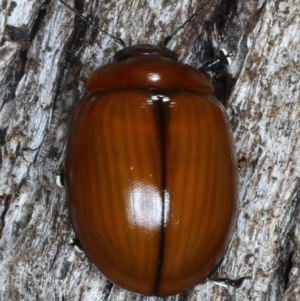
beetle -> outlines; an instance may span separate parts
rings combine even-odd
[[[225,110],[220,102],[213,97],[213,87],[209,79],[198,70],[178,61],[176,53],[166,47],[170,38],[190,20],[188,20],[159,46],[145,44],[126,47],[115,53],[113,62],[102,66],[94,71],[87,80],[86,87],[89,94],[78,103],[72,114],[67,141],[65,165],[65,178],[68,207],[75,232],[86,254],[97,268],[112,282],[130,291],[144,295],[168,296],[187,290],[205,279],[221,260],[227,248],[236,219],[238,191],[238,172],[234,144],[229,121]],[[123,40],[112,37],[124,46]]]

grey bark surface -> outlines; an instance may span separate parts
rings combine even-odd
[[[110,283],[93,265],[84,254],[77,254],[67,241],[75,236],[68,214],[64,190],[55,185],[55,175],[64,156],[65,139],[72,108],[85,93],[84,84],[86,78],[97,67],[110,61],[111,55],[121,47],[110,39],[84,23],[58,1],[0,0],[0,255],[0,300],[64,300],[81,301],[162,300],[155,297],[145,297],[128,292]],[[233,129],[240,166],[240,195],[238,220],[229,248],[222,261],[219,276],[233,278],[252,276],[241,289],[219,287],[210,282],[205,282],[179,295],[168,297],[163,300],[254,300],[291,301],[300,300],[300,260],[299,255],[300,233],[299,213],[300,185],[300,1],[239,0],[235,1],[212,1],[168,46],[179,54],[179,59],[195,67],[200,67],[207,56],[209,46],[215,54],[222,47],[234,52],[233,64],[228,67],[232,85],[227,109]],[[125,41],[129,45],[140,43],[158,43],[184,21],[203,1],[137,1],[78,0],[75,7],[92,21]],[[223,11],[226,2],[231,2],[228,14]]]

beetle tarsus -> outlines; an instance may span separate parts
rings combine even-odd
[[[74,247],[75,251],[79,253],[83,253],[83,249],[81,244],[79,240],[76,238],[72,238],[74,239],[70,239],[69,243],[67,244]]]
[[[250,279],[248,280],[252,279],[251,277],[247,276],[237,279],[219,278],[207,278],[207,280],[212,282],[220,286],[226,287],[227,288],[229,286],[236,288],[241,288],[243,285],[245,280]]]
[[[64,170],[64,166],[65,165],[61,164],[58,171],[54,173],[55,177],[55,181],[57,186],[61,188],[64,188],[64,182],[65,184],[64,177],[65,179]]]
[[[221,49],[215,58],[212,62],[208,62],[206,63],[202,66],[199,69],[204,72],[206,71],[206,72],[215,68],[216,66],[221,65],[231,65],[232,63],[231,57],[233,56],[233,52],[228,52],[227,50],[223,49]]]

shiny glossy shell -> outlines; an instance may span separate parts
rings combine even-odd
[[[80,101],[73,112],[68,139],[65,170],[68,204],[73,226],[86,254],[99,270],[110,280],[121,287],[139,294],[165,296],[175,294],[190,288],[203,280],[213,269],[223,256],[228,244],[235,221],[237,198],[237,165],[230,127],[225,111],[220,103],[209,96],[213,90],[211,84],[199,71],[177,61],[173,55],[158,47],[144,45],[130,48],[116,55],[117,61],[99,68],[88,78],[87,87],[91,94]]]

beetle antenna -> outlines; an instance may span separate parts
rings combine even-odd
[[[199,8],[183,23],[172,33],[164,39],[162,46],[164,47],[168,46],[167,45],[174,36],[181,30],[190,22],[207,6],[214,0],[210,0],[206,2]]]
[[[118,38],[106,31],[96,25],[83,16],[79,11],[73,8],[69,5],[63,0],[57,0],[60,2],[70,10],[72,11],[83,20],[90,25],[102,33],[106,34],[108,36],[123,47],[125,48],[126,46],[125,42],[122,39]]]

